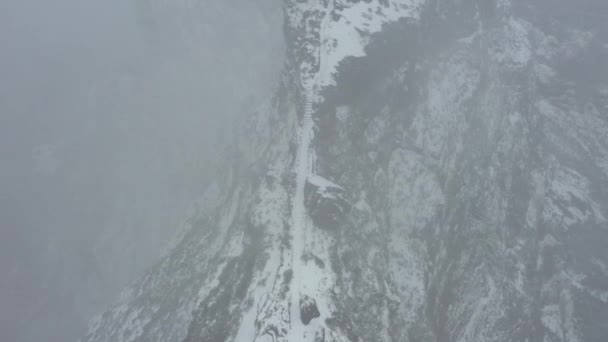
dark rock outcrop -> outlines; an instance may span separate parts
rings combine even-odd
[[[305,187],[306,207],[308,208],[309,216],[317,228],[335,232],[343,222],[351,207],[347,199],[345,190],[339,186],[317,175],[308,178]]]
[[[304,325],[308,325],[313,319],[320,317],[320,313],[316,303],[315,299],[305,295],[300,298],[300,311],[302,323],[304,323]]]

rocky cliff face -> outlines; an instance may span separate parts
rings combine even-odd
[[[116,305],[93,322],[85,341],[601,341],[608,335],[608,150],[608,28],[603,22],[608,6],[599,1],[567,2],[399,0],[285,0],[285,29],[288,45],[286,68],[274,98],[251,114],[236,145],[228,149],[224,177],[211,186],[167,256]]]

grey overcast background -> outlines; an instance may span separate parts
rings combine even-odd
[[[183,10],[188,1],[0,0],[0,341],[73,341],[83,334],[88,319],[117,299],[121,290],[158,259],[167,240],[172,236],[193,200],[200,196],[214,170],[218,144],[231,138],[227,127],[254,106],[257,98],[268,92],[283,64],[281,7],[271,1],[232,0],[227,3],[212,2],[204,9]]]

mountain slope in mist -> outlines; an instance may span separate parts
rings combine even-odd
[[[206,1],[196,10],[183,8],[188,1],[165,1],[165,9],[146,1],[0,0],[0,221],[0,341],[73,341],[83,334],[91,317],[118,299],[121,290],[136,280],[161,258],[162,251],[191,206],[218,171],[214,163],[224,157],[217,146],[235,139],[228,128],[241,118],[241,113],[271,94],[285,59],[281,29],[282,17],[280,6],[269,7],[269,1]]]
[[[606,10],[600,2],[587,1],[579,7],[560,3],[565,12],[552,10],[550,2],[397,0],[293,1],[284,2],[287,61],[276,95],[250,114],[239,135],[239,143],[226,148],[225,172],[208,190],[178,237],[171,252],[123,297],[120,302],[93,321],[85,341],[589,341],[601,341],[608,333],[608,250],[604,248],[608,240],[608,44],[605,23],[589,11]]]

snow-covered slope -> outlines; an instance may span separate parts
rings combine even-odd
[[[165,260],[127,293],[123,301],[95,321],[86,341],[601,341],[608,333],[608,251],[608,92],[607,43],[601,22],[589,20],[558,25],[559,15],[546,10],[544,2],[532,5],[517,1],[389,1],[385,0],[315,1],[285,1],[288,62],[275,98],[251,115],[225,167],[227,171],[187,227],[184,236]],[[586,18],[586,12],[573,9],[569,15]]]

